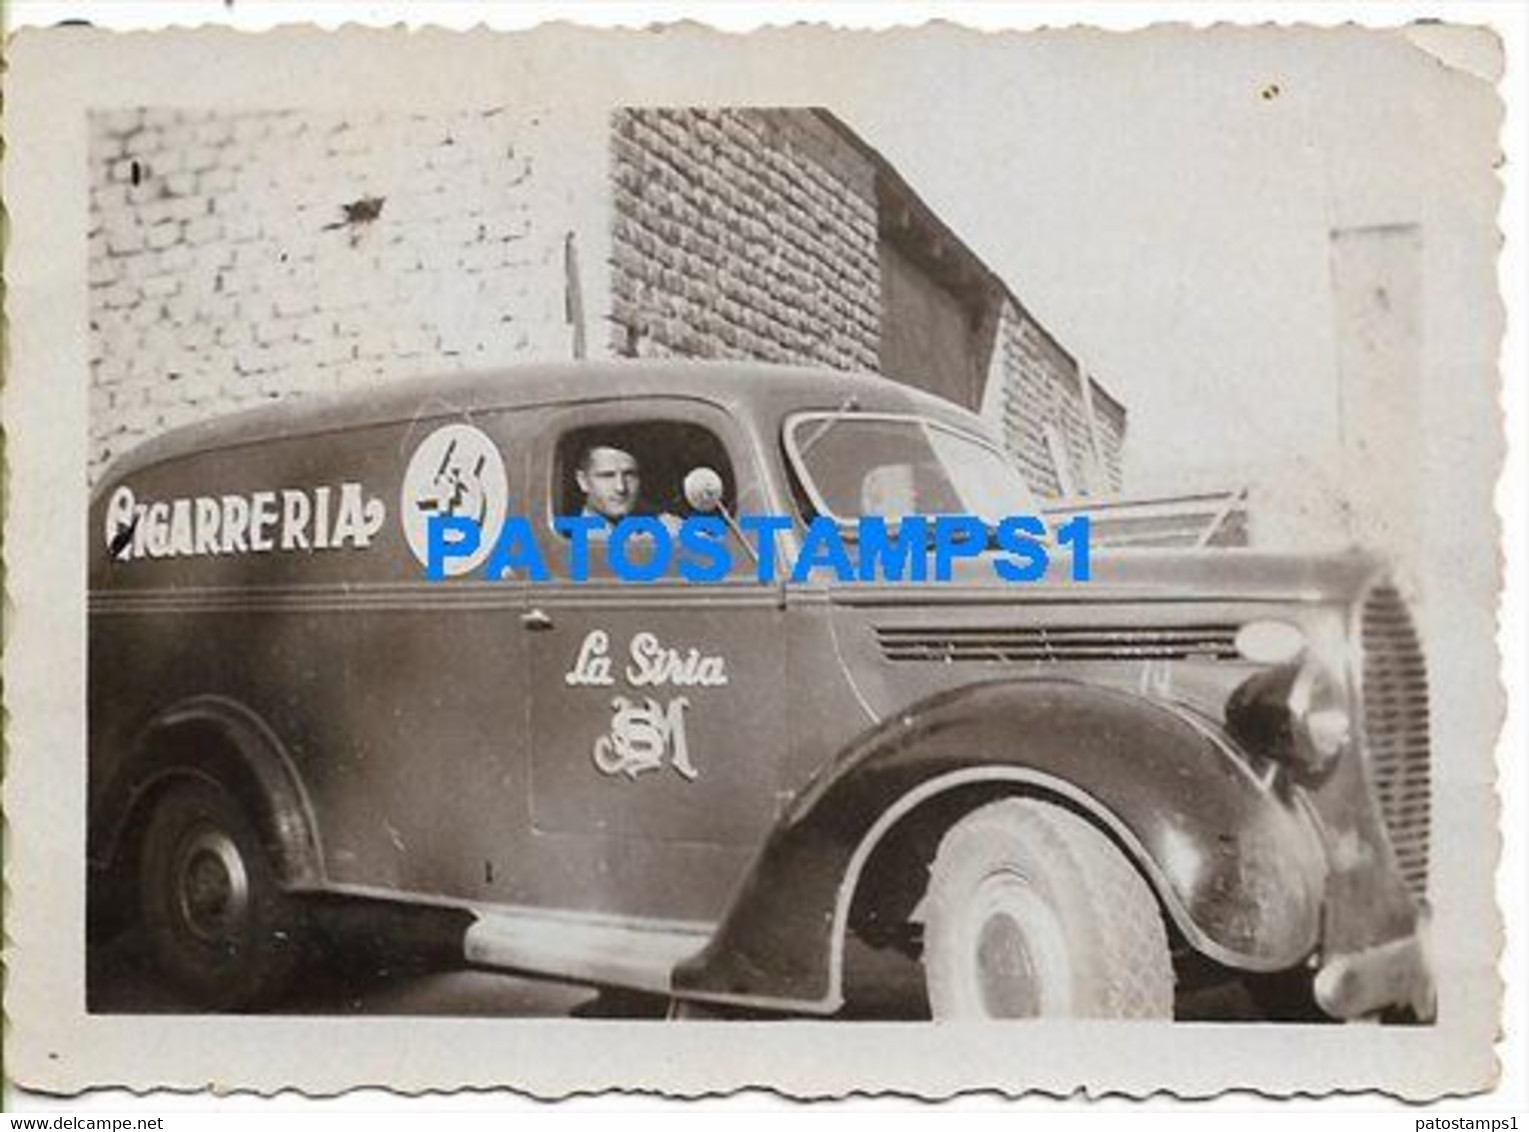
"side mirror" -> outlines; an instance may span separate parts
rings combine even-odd
[[[721,506],[724,490],[723,480],[713,468],[701,466],[689,471],[683,481],[684,496],[689,507],[695,512],[709,514],[717,511]]]
[[[685,477],[683,483],[684,496],[689,507],[698,514],[720,513],[730,532],[757,566],[759,562],[759,554],[751,542],[745,538],[736,521],[723,504],[724,486],[721,476],[711,467],[702,466],[692,469]]]

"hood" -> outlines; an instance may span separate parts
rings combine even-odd
[[[1239,628],[1253,618],[1288,620],[1311,632],[1339,621],[1381,570],[1375,559],[1356,553],[1322,556],[1275,555],[1241,550],[1134,550],[1095,553],[1089,582],[1010,583],[999,579],[990,556],[961,562],[952,580],[944,583],[848,584],[829,587],[833,640],[868,717],[879,718],[940,691],[982,680],[1016,678],[1083,678],[1190,704],[1214,718],[1230,690],[1254,669],[1240,657],[1235,641]],[[1053,562],[1053,573],[1066,575],[1069,563]]]
[[[1054,556],[1046,580],[1033,583],[1004,581],[993,567],[998,554],[955,562],[948,582],[836,583],[828,586],[833,602],[847,605],[1087,603],[1221,603],[1264,602],[1284,604],[1344,603],[1353,599],[1383,569],[1376,559],[1360,552],[1320,555],[1294,555],[1245,550],[1131,549],[1093,552],[1089,581],[1069,581],[1070,560]]]

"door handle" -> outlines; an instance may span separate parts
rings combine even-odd
[[[534,608],[521,615],[521,623],[528,631],[546,631],[552,629],[554,625],[553,619],[544,611],[539,608]]]

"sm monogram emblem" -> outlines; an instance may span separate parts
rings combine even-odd
[[[629,690],[690,689],[694,691],[662,700],[646,694],[615,696],[610,702],[613,714],[606,731],[595,739],[592,750],[594,766],[606,776],[634,778],[667,765],[688,782],[699,776],[688,749],[685,715],[691,705],[690,695],[705,696],[703,689],[729,686],[726,660],[722,656],[706,654],[696,647],[676,648],[667,646],[651,631],[638,631],[629,640],[625,664],[615,663],[610,634],[601,628],[587,633],[562,681],[570,688],[612,688],[623,683]]]
[[[661,769],[666,760],[675,771],[688,781],[694,781],[698,774],[690,760],[685,727],[685,712],[690,704],[685,696],[672,698],[664,709],[652,698],[635,701],[618,695],[612,702],[613,714],[609,732],[596,738],[592,752],[595,765],[603,773],[610,776],[623,775],[634,779],[644,772]]]

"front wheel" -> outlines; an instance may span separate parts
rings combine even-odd
[[[160,971],[200,1010],[232,1010],[269,1005],[285,991],[296,968],[303,936],[299,911],[278,884],[256,830],[236,798],[218,785],[201,779],[177,782],[157,801],[144,836],[140,878],[140,901],[143,923],[151,954]]]
[[[1174,978],[1166,930],[1154,894],[1113,842],[1089,822],[1059,806],[1029,799],[1008,799],[979,808],[952,826],[939,844],[923,904],[925,977],[931,1013],[935,1019],[1055,1017],[1172,1019]]]

